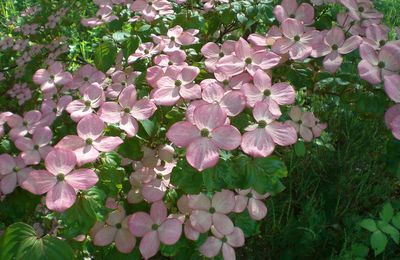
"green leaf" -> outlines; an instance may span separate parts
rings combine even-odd
[[[119,42],[123,42],[124,41],[131,36],[130,35],[130,34],[126,32],[120,31],[116,32],[115,31],[112,35],[112,37],[115,41]]]
[[[147,119],[148,120],[143,120],[139,121],[140,123],[143,127],[147,135],[150,137],[154,136],[156,133],[156,123],[152,121]]]
[[[369,248],[363,244],[357,243],[352,245],[352,249],[351,249],[353,256],[355,256],[363,258],[368,256]]]
[[[294,145],[294,149],[297,156],[300,157],[304,157],[306,152],[306,148],[304,142],[300,141],[298,142]]]
[[[9,259],[20,259],[41,260],[64,259],[68,260],[74,258],[72,248],[64,241],[48,235],[42,238],[38,238],[33,228],[25,223],[16,223],[9,226],[0,240],[0,259],[8,260]]]
[[[384,221],[378,221],[378,228],[385,233],[391,236],[391,237],[396,244],[400,244],[399,243],[400,234],[398,230],[391,225]]]
[[[386,203],[383,207],[382,211],[380,212],[380,216],[383,221],[388,222],[392,219],[394,212],[392,205],[390,203]]]
[[[377,230],[372,234],[370,239],[371,245],[373,249],[375,252],[375,256],[376,256],[382,253],[385,249],[388,241],[386,235],[379,230]]]
[[[392,218],[392,222],[394,226],[398,229],[400,229],[400,212],[398,213]]]
[[[127,59],[130,55],[134,53],[140,44],[141,42],[140,38],[137,36],[133,36],[123,42],[122,43],[122,48],[125,60],[126,59]]]
[[[94,58],[94,62],[96,67],[100,70],[104,72],[106,72],[115,62],[116,57],[117,53],[117,49],[113,44],[108,42],[105,42],[101,44],[95,49]]]
[[[275,194],[282,191],[284,188],[283,184],[278,180],[287,176],[287,169],[284,163],[276,157],[271,156],[266,158],[252,158],[242,155],[236,158],[235,158],[233,167],[237,171],[241,172],[245,175],[246,179],[244,184],[245,188],[251,188],[255,189],[258,193],[263,194],[268,193]]]
[[[241,213],[234,216],[233,219],[234,224],[242,230],[245,236],[245,237],[249,237],[255,234],[259,231],[259,223],[251,218],[247,210],[246,210]]]
[[[368,230],[368,231],[373,232],[377,230],[377,227],[375,221],[372,219],[365,219],[360,222],[360,226]]]
[[[125,142],[119,146],[118,153],[124,157],[130,159],[135,160],[137,161],[142,159],[143,155],[143,151],[141,150],[141,146],[139,142],[138,138],[132,137],[134,138],[127,138],[123,141]]]
[[[188,247],[188,240],[186,239],[180,239],[178,242],[172,245],[166,245],[162,244],[160,248],[160,251],[163,256],[172,257],[178,254],[181,250],[185,250],[185,247]]]
[[[171,181],[173,185],[177,186],[177,188],[182,189],[185,193],[192,194],[197,194],[201,192],[203,185],[202,186],[203,180],[202,173],[198,171],[192,167],[187,163],[185,159],[181,159],[173,170],[171,174]]]

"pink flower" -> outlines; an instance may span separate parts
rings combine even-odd
[[[208,104],[199,106],[194,110],[193,123],[185,121],[176,123],[170,127],[166,135],[171,142],[180,147],[187,147],[186,158],[189,164],[200,171],[215,166],[219,159],[219,153],[220,149],[229,150],[234,150],[240,145],[241,139],[240,132],[234,127],[230,125],[225,125],[227,117],[223,110],[217,105],[211,105]]]
[[[200,85],[204,85],[202,94],[202,98],[206,103],[213,104],[218,104],[224,111],[228,116],[235,116],[242,112],[245,107],[246,100],[243,94],[239,91],[226,91],[218,84],[203,84],[203,81]]]
[[[295,19],[289,18],[283,21],[282,25],[282,29],[283,37],[279,39],[274,43],[272,47],[272,51],[279,54],[284,54],[289,53],[291,59],[296,60],[302,60],[308,57],[311,53],[313,48],[312,47],[313,42],[316,40],[319,34],[317,30],[312,30],[305,32],[304,24]]]
[[[32,110],[25,113],[23,118],[20,116],[16,114],[11,115],[6,118],[7,122],[7,123],[11,128],[9,135],[10,134],[11,139],[15,140],[19,137],[25,136],[27,134],[33,134],[34,130],[39,126],[39,123],[42,117],[42,114],[37,110]]]
[[[131,10],[135,12],[140,12],[145,21],[150,22],[156,19],[161,15],[166,14],[173,12],[172,7],[170,2],[166,0],[135,0],[131,6]]]
[[[107,6],[103,6],[97,11],[96,16],[97,17],[82,19],[81,21],[82,25],[89,27],[94,27],[102,25],[118,19],[118,17],[112,14],[112,7]]]
[[[265,157],[271,154],[275,148],[275,144],[283,146],[294,144],[297,140],[296,130],[290,124],[275,121],[276,117],[271,114],[269,110],[269,105],[265,102],[257,102],[254,107],[253,111],[253,115],[257,123],[257,124],[247,127],[246,132],[243,136],[241,146],[242,150],[246,153],[254,157]]]
[[[44,159],[49,152],[50,152],[52,148],[49,144],[52,138],[52,130],[48,127],[39,127],[35,129],[33,134],[32,139],[25,137],[20,137],[16,139],[15,144],[18,149],[22,152],[21,157],[27,165],[35,165],[40,163],[41,159]]]
[[[311,142],[313,138],[313,135],[312,128],[316,127],[316,119],[313,113],[311,112],[302,112],[300,108],[301,107],[295,106],[294,105],[290,111],[289,115],[292,120],[293,121],[288,121],[296,130],[301,136],[304,140],[306,142]]]
[[[375,24],[376,23],[379,23],[382,18],[383,18],[383,14],[378,12],[377,10],[373,9],[373,4],[371,1],[349,0],[340,0],[340,3],[344,5],[349,10],[349,14],[353,19],[358,20],[373,20]]]
[[[152,204],[150,211],[150,215],[144,212],[138,212],[133,214],[128,221],[129,228],[133,235],[138,237],[142,237],[139,248],[142,255],[145,259],[155,256],[160,246],[160,242],[167,245],[174,245],[179,239],[182,232],[182,224],[177,218],[167,218],[167,209],[165,205],[161,200]]]
[[[293,87],[286,83],[277,83],[271,86],[271,79],[263,70],[258,70],[254,75],[253,84],[247,83],[242,86],[242,91],[246,97],[247,103],[250,107],[254,107],[255,104],[260,101],[266,101],[270,105],[271,113],[277,116],[281,116],[279,105],[287,105],[292,104],[295,100],[296,93]]]
[[[227,190],[223,190],[220,192],[216,192],[213,197],[211,201],[207,196],[202,193],[195,195],[189,195],[189,206],[192,210],[190,217],[190,222],[193,228],[199,232],[203,233],[208,231],[211,227],[213,225],[217,231],[225,235],[231,234],[234,230],[234,226],[233,223],[227,215],[232,212],[235,206],[234,192]]]
[[[60,116],[64,111],[68,105],[68,104],[72,102],[72,97],[68,95],[64,96],[62,96],[58,99],[57,103],[51,99],[47,99],[43,101],[41,107],[41,111],[43,116],[41,120],[41,123],[42,121],[44,125],[51,125],[56,118]]]
[[[384,88],[386,93],[390,99],[397,103],[400,103],[400,75],[398,74],[393,74],[389,75],[386,75],[384,78]]]
[[[360,45],[360,54],[362,61],[358,65],[358,70],[361,78],[367,81],[372,84],[379,84],[386,75],[397,74],[400,70],[400,41],[393,41],[395,42],[390,42],[384,45],[378,53],[371,45],[364,43]]]
[[[219,71],[230,76],[238,75],[239,74],[246,70],[246,71],[253,76],[258,69],[265,70],[272,68],[279,64],[280,57],[274,53],[266,50],[257,50],[252,48],[247,41],[241,38],[235,43],[235,55],[230,55],[222,57],[216,64],[217,71]]]
[[[74,170],[77,162],[76,156],[72,151],[63,149],[53,149],[46,157],[45,162],[46,170],[35,170],[30,173],[25,181],[20,185],[25,189],[34,194],[40,195],[46,193],[46,206],[51,210],[62,212],[71,207],[75,203],[77,190],[87,190],[96,184],[98,180],[96,173],[90,169],[82,169]]]
[[[33,78],[33,82],[39,85],[41,85],[41,90],[45,92],[52,91],[56,88],[57,85],[65,85],[71,81],[73,80],[72,76],[69,72],[65,72],[63,66],[60,62],[55,62],[51,64],[47,70],[43,69],[39,69],[34,75]]]
[[[118,98],[123,89],[129,86],[134,86],[134,83],[136,79],[141,73],[136,71],[129,73],[128,74],[123,71],[117,71],[112,74],[112,83],[108,88],[107,86],[106,95],[109,98],[114,99]]]
[[[105,102],[102,106],[99,112],[100,118],[104,121],[108,123],[119,123],[120,128],[126,132],[128,136],[132,137],[136,135],[138,128],[137,120],[144,120],[150,118],[154,113],[157,108],[154,103],[149,100],[145,99],[139,100],[136,99],[136,90],[133,86],[129,86],[122,91],[119,97],[118,103],[114,102]]]
[[[89,64],[86,64],[78,69],[74,74],[73,81],[71,85],[73,89],[77,89],[77,88],[81,89],[81,93],[85,92],[83,91],[86,87],[90,87],[92,83],[96,83],[100,85],[103,83],[106,78],[105,74],[102,72],[98,70],[93,66]]]
[[[364,38],[364,43],[370,44],[372,46],[377,50],[384,46],[386,43],[388,39],[389,28],[384,25],[372,24],[366,28],[366,38]]]
[[[234,247],[240,247],[244,245],[245,240],[243,231],[239,227],[234,227],[232,233],[225,235],[225,236],[213,228],[211,229],[213,236],[208,237],[206,241],[202,244],[199,250],[201,254],[207,257],[212,258],[218,255],[222,248],[222,255],[225,260],[235,260],[236,258],[235,254]]]
[[[387,127],[391,130],[393,134],[396,139],[400,140],[400,104],[396,104],[387,110],[385,114],[385,122]]]
[[[7,154],[0,154],[0,192],[4,194],[8,194],[14,191],[17,185],[21,185],[28,175],[33,169],[29,167],[27,167],[21,157],[14,158]]]
[[[169,52],[171,53],[157,55],[154,59],[154,63],[161,67],[176,66],[187,66],[189,65],[185,62],[186,58],[186,54],[185,51],[181,50],[176,50],[178,51]]]
[[[177,204],[179,211],[183,214],[179,215],[178,213],[179,218],[184,224],[184,233],[186,238],[194,241],[198,239],[200,235],[200,232],[199,232],[193,228],[190,222],[189,218],[192,212],[192,210],[189,205],[189,198],[187,195],[183,195],[178,199]]]
[[[61,148],[68,149],[74,152],[77,158],[77,163],[79,166],[90,162],[94,162],[98,157],[100,152],[107,152],[114,151],[119,145],[123,143],[122,139],[120,137],[108,136],[103,136],[105,127],[104,123],[97,115],[91,114],[86,116],[80,120],[77,126],[77,130],[78,136],[72,135],[65,136],[56,146],[56,148]]]
[[[221,58],[227,55],[229,55],[233,53],[235,49],[235,42],[231,40],[228,40],[223,43],[221,47],[219,47],[216,43],[212,42],[209,42],[206,44],[201,48],[201,52],[204,56],[206,58],[205,60],[205,64],[207,71],[212,72],[216,71],[216,64],[219,60]]]
[[[343,61],[341,54],[347,54],[353,51],[359,47],[363,40],[360,36],[352,36],[346,40],[343,30],[337,27],[335,27],[328,31],[327,33],[320,43],[316,46],[312,52],[312,57],[318,57],[325,56],[323,63],[325,69],[330,73],[334,73],[338,70],[341,65]]]
[[[157,54],[161,52],[163,48],[163,44],[159,44],[155,46],[154,45],[152,42],[148,42],[140,45],[136,51],[128,57],[128,64],[132,64],[133,63],[137,60],[140,59],[151,58],[152,56]]]
[[[163,51],[167,53],[172,52],[179,50],[181,46],[186,46],[194,44],[198,42],[200,40],[194,35],[198,35],[199,30],[195,29],[190,29],[186,31],[184,31],[182,27],[178,25],[174,27],[169,29],[167,33],[167,36],[159,36],[153,35],[153,41],[158,44],[160,44],[164,47]]]
[[[200,1],[204,3],[204,11],[207,12],[214,8],[215,4],[219,2],[222,3],[229,3],[229,0],[202,0]]]
[[[248,190],[238,190],[238,195],[235,196],[235,207],[233,211],[237,213],[243,212],[247,206],[250,217],[255,220],[259,220],[263,219],[266,215],[267,213],[267,209],[263,201],[262,200],[267,198],[268,196],[269,198],[269,193],[267,193],[263,195],[258,194],[257,192],[251,189],[246,189]]]
[[[115,210],[109,213],[108,217],[106,221],[105,225],[100,228],[95,232],[93,240],[94,245],[99,246],[106,246],[110,244],[114,241],[117,249],[123,253],[130,253],[133,249],[136,243],[136,239],[129,230],[128,223],[130,216],[125,217],[125,209],[121,206]]]
[[[66,109],[69,114],[70,112],[71,119],[77,122],[84,117],[93,113],[95,109],[101,106],[105,99],[105,95],[103,90],[97,83],[93,83],[90,87],[85,88],[83,92],[82,98],[79,100],[75,100],[69,103]]]
[[[286,19],[289,18],[293,18],[304,23],[305,26],[310,25],[314,23],[314,9],[311,5],[307,3],[302,3],[299,7],[296,0],[283,0],[281,4],[282,5],[279,5],[275,6],[274,13],[277,20],[281,23]]]
[[[176,66],[170,66],[165,73],[165,75],[159,79],[156,84],[157,88],[153,91],[151,96],[154,100],[156,104],[160,105],[171,106],[176,104],[180,98],[188,100],[196,99],[201,97],[201,88],[198,84],[194,83],[194,80],[199,73],[200,72],[199,68],[191,66],[178,67]]]
[[[13,114],[10,112],[3,112],[1,113],[0,114],[0,136],[1,138],[4,134],[4,127],[3,127],[6,122],[7,122],[7,118]]]

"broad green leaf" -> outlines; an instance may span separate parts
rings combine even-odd
[[[115,31],[112,35],[112,37],[115,41],[119,42],[123,42],[124,41],[131,36],[130,35],[130,34],[126,32],[120,31],[116,32]]]
[[[374,249],[375,255],[376,256],[382,253],[385,249],[388,241],[386,235],[382,232],[380,230],[376,230],[371,236],[370,240],[372,248]]]
[[[141,146],[139,142],[138,138],[132,137],[134,138],[127,138],[123,141],[125,142],[119,146],[118,151],[119,154],[126,158],[134,160],[141,160],[143,156],[143,151],[141,150]]]
[[[388,222],[392,219],[394,212],[392,205],[390,203],[386,203],[383,207],[382,211],[380,212],[380,216],[383,221]]]
[[[48,235],[42,238],[37,237],[34,229],[30,226],[24,223],[15,223],[8,227],[0,241],[0,259],[8,260],[9,259],[18,259],[41,260],[50,260],[54,259],[69,260],[74,258],[72,248],[64,241]]]
[[[126,59],[130,56],[130,55],[134,53],[140,44],[141,42],[140,38],[137,36],[133,36],[129,38],[122,42],[122,48],[125,60]]]
[[[200,193],[203,187],[203,180],[202,173],[198,171],[192,167],[187,163],[185,159],[181,159],[173,170],[171,174],[171,181],[173,185],[177,186],[177,188],[182,189],[185,193],[192,194],[196,194]]]
[[[377,227],[375,221],[372,219],[365,219],[360,222],[360,226],[368,230],[368,231],[373,232],[377,230]]]
[[[369,248],[363,244],[357,243],[352,245],[352,249],[351,249],[353,256],[361,257],[363,258],[368,256]]]
[[[106,72],[115,62],[116,57],[117,53],[117,49],[113,44],[108,42],[104,42],[97,46],[95,50],[94,59],[95,66],[100,70],[104,72]]]
[[[391,236],[391,237],[396,244],[400,244],[399,243],[400,234],[398,230],[391,225],[384,221],[378,221],[378,228],[385,233]]]
[[[188,244],[188,240],[186,239],[180,239],[178,242],[173,245],[162,245],[161,244],[160,251],[163,256],[172,257],[178,254],[179,252],[183,250],[187,250],[188,249],[184,249],[189,246]]]
[[[259,231],[259,223],[251,218],[247,210],[246,208],[246,210],[239,214],[236,214],[232,219],[235,225],[241,229],[242,229],[243,233],[244,233],[245,237],[249,237],[255,234]]]
[[[400,229],[400,213],[398,213],[392,218],[392,222],[394,226],[398,229]]]
[[[304,157],[306,152],[306,148],[304,142],[300,141],[298,142],[294,145],[294,149],[297,156],[300,157]]]

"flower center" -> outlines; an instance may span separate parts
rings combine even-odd
[[[84,79],[82,79],[86,82],[90,80],[89,79],[88,77],[84,77]]]
[[[24,127],[28,126],[28,122],[27,121],[23,121],[23,126],[26,126]]]
[[[157,224],[153,224],[152,226],[152,230],[157,230],[159,227],[159,225]]]
[[[160,180],[162,179],[162,176],[161,175],[157,175],[156,178]]]
[[[92,103],[88,100],[87,99],[84,103],[86,107],[89,107],[91,104]]]
[[[33,150],[38,150],[39,149],[39,145],[37,144],[35,144],[33,148],[35,149]]]
[[[130,113],[131,111],[132,110],[128,107],[125,107],[123,110],[124,113]]]
[[[382,47],[384,44],[385,46],[386,41],[384,40],[380,40],[379,42],[379,46]]]
[[[294,37],[294,41],[298,42],[299,40],[300,42],[300,37],[301,36],[297,35]]]
[[[338,51],[338,46],[339,45],[336,44],[332,45],[332,50],[336,51],[337,49]]]
[[[219,56],[220,58],[224,57],[224,53],[223,52],[219,52]]]
[[[216,211],[214,207],[212,207],[209,209],[209,213],[213,214],[213,213],[217,212]]]
[[[21,169],[17,166],[16,165],[13,169],[14,172],[19,172]]]
[[[359,12],[364,12],[365,8],[364,10],[364,7],[360,6],[358,9]]]
[[[53,81],[54,81],[55,77],[54,75],[50,75],[50,80]]]
[[[209,130],[205,128],[204,127],[201,131],[201,136],[204,137],[209,137]]]
[[[58,113],[57,108],[53,108],[52,112],[53,111],[55,113],[57,113],[57,111]]]
[[[270,96],[271,95],[271,91],[268,89],[267,89],[263,92],[264,96]]]
[[[248,198],[252,198],[252,194],[250,193],[249,193],[245,196]]]
[[[381,61],[378,63],[378,67],[382,69],[385,68],[385,63],[382,61]]]
[[[175,37],[173,36],[171,37],[170,38],[171,41],[175,41]]]
[[[58,182],[60,182],[64,180],[65,178],[64,174],[63,173],[59,173],[56,177]]]
[[[224,243],[228,242],[227,241],[227,238],[225,236],[220,240]]]
[[[121,229],[122,227],[121,223],[117,223],[115,227],[118,229]]]
[[[258,123],[258,127],[261,128],[265,128],[267,125],[266,121],[262,120],[261,119]]]
[[[170,65],[173,65],[173,62],[171,61],[169,61],[168,64],[168,65],[172,66]]]
[[[250,58],[246,58],[245,61],[246,64],[251,64],[252,63],[252,59]]]
[[[183,83],[179,80],[177,80],[176,79],[175,84],[176,87],[180,87],[182,84]]]
[[[93,141],[91,138],[87,138],[89,139],[85,139],[87,140],[85,141],[87,145],[92,145]]]
[[[147,49],[145,49],[144,52],[145,54],[149,54],[149,50]]]
[[[151,6],[154,4],[152,2],[148,2],[148,5]]]
[[[122,86],[125,86],[126,84],[125,80],[124,82],[123,80],[121,83]]]
[[[227,80],[225,80],[222,82],[224,86],[228,86],[229,85],[229,81]]]

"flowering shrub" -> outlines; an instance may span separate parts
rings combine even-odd
[[[276,6],[271,1],[113,0],[71,1],[32,6],[8,23],[8,29],[0,34],[1,94],[0,134],[1,140],[0,171],[0,194],[4,200],[18,188],[36,195],[46,195],[36,202],[34,211],[38,218],[45,219],[33,228],[21,223],[12,224],[5,232],[0,243],[0,259],[53,257],[69,259],[101,254],[109,256],[121,253],[149,259],[161,252],[163,256],[192,258],[221,256],[225,259],[235,259],[235,249],[245,245],[245,239],[257,233],[249,227],[268,216],[265,201],[285,189],[280,180],[288,174],[283,158],[289,149],[300,150],[320,137],[329,126],[319,120],[307,98],[309,93],[317,89],[336,88],[338,84],[352,85],[354,95],[370,90],[377,95],[387,94],[384,104],[400,103],[400,43],[381,22],[383,17],[369,0],[309,1],[284,0]],[[400,140],[400,104],[395,104],[386,111],[384,121],[395,138]],[[40,243],[29,242],[38,233]],[[82,249],[88,243],[94,243],[87,252]]]

